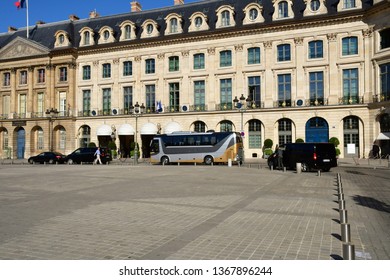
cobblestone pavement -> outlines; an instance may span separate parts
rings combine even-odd
[[[271,171],[254,165],[250,167],[204,166],[123,166],[117,165],[99,166],[0,165],[0,259],[89,259],[93,260],[116,259],[197,259],[201,260],[216,259],[319,260],[342,259],[342,251],[336,185],[336,173],[341,172],[352,239],[356,252],[356,259],[389,259],[390,251],[389,232],[390,177],[387,169],[337,168],[320,176],[315,172],[298,174],[292,171]]]

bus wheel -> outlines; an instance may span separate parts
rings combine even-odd
[[[212,156],[206,156],[204,159],[204,163],[207,165],[211,165],[213,163],[213,159]]]
[[[163,165],[165,165],[169,164],[169,158],[165,156],[164,155],[161,159],[161,164]]]

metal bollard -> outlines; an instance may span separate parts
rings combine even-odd
[[[302,170],[302,164],[300,163],[296,163],[296,170],[297,174],[300,174]]]
[[[228,167],[232,167],[232,159],[229,158],[228,161]]]
[[[343,259],[346,260],[355,260],[355,248],[353,244],[349,243],[343,243],[342,247],[343,249]]]
[[[342,242],[343,242],[347,243],[351,241],[350,226],[349,224],[345,223],[343,224],[342,222],[341,227],[341,236]]]
[[[319,170],[318,169],[317,174],[320,178],[321,174],[321,171]]]
[[[273,171],[273,165],[271,165],[270,168],[271,171]]]
[[[348,223],[347,210],[343,209],[339,211],[340,217],[340,224],[346,224]]]
[[[283,167],[283,172],[286,172],[286,167]]]
[[[342,193],[339,192],[339,201],[344,200],[344,193],[340,192]]]

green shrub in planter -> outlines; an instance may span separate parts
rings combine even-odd
[[[295,143],[304,143],[304,140],[301,138],[297,138]]]
[[[97,147],[95,143],[94,142],[90,142],[88,145],[89,148],[92,148]]]
[[[273,144],[273,141],[270,139],[266,139],[264,142],[264,147],[265,149],[270,148],[272,148]]]
[[[333,137],[329,139],[329,143],[333,143],[335,147],[339,147],[338,146],[340,143],[337,137]]]

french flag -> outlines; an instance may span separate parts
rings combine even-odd
[[[25,8],[27,7],[26,2],[26,0],[19,0],[14,3],[15,5],[18,9]]]

